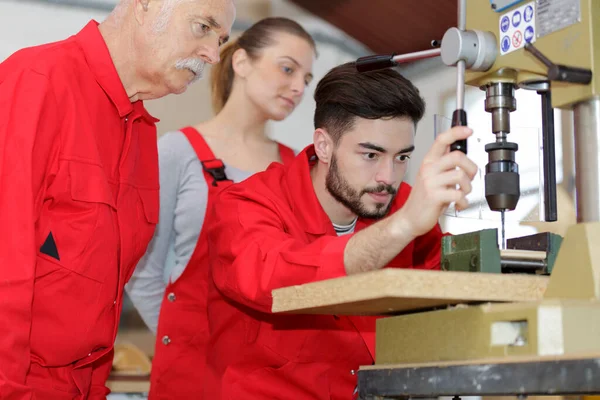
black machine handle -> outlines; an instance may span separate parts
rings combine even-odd
[[[542,130],[543,152],[544,195],[545,213],[545,221],[552,222],[557,220],[557,197],[556,174],[555,147],[555,140],[554,117],[551,99],[551,94],[550,90],[538,91],[541,96],[542,114]]]
[[[545,65],[548,69],[547,75],[549,80],[581,84],[589,84],[592,79],[592,71],[588,69],[573,67],[557,64],[555,64],[551,61],[533,45],[530,43],[525,44],[525,50],[529,52]]]
[[[557,197],[556,174],[555,145],[555,139],[554,118],[551,97],[551,92],[548,87],[548,90],[542,90],[537,93],[541,95],[542,109],[542,124],[543,158],[544,187],[545,221],[557,221]],[[578,84],[589,84],[592,79],[592,71],[587,69],[556,64],[551,61],[539,50],[532,43],[527,43],[524,48],[548,68],[547,72],[547,76],[550,81],[557,81]]]
[[[458,109],[453,112],[452,119],[452,127],[459,126],[467,126],[467,115],[465,110],[462,109]],[[459,140],[453,143],[450,147],[450,151],[461,151],[466,154],[467,152],[467,139],[462,139],[464,140]]]
[[[357,59],[356,63],[356,67],[359,72],[365,72],[388,68],[393,67],[397,65],[393,60],[394,54],[390,55],[374,55],[362,57]]]

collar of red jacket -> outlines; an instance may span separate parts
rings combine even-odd
[[[317,163],[317,157],[312,143],[302,151],[289,166],[287,170],[287,183],[290,203],[294,212],[302,222],[306,232],[312,234],[318,235],[329,234],[335,235],[336,234],[331,221],[321,205],[316,195],[313,185],[310,173],[311,168]],[[400,186],[398,194],[395,199],[390,212],[394,212],[402,206],[406,200],[410,192],[410,186],[403,182]],[[355,229],[359,230],[376,222],[376,220],[359,218]]]
[[[151,116],[143,106],[143,101],[138,101],[132,104],[126,92],[115,67],[107,46],[98,28],[98,22],[92,20],[78,33],[75,35],[75,39],[84,53],[87,62],[98,83],[113,103],[117,109],[120,117],[124,117],[132,112],[134,109],[150,122],[158,122],[159,120]]]
[[[287,175],[288,193],[290,197],[290,202],[295,215],[300,219],[307,233],[318,235],[322,235],[328,233],[335,235],[335,231],[331,222],[320,203],[315,192],[310,173],[311,168],[317,163],[317,157],[312,143],[302,151],[289,166],[287,170]]]

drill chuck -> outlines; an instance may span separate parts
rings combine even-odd
[[[515,161],[515,153],[518,149],[518,144],[509,142],[496,142],[485,145],[485,150],[488,154],[489,163],[486,165],[485,186],[485,196],[491,210],[496,211],[511,210],[515,209],[520,197],[520,181],[518,165]]]

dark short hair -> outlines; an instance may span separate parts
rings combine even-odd
[[[355,62],[350,62],[333,68],[321,79],[316,88],[314,96],[316,107],[314,118],[315,129],[320,128],[326,129],[337,144],[343,134],[352,128],[356,118],[372,119],[393,118],[409,118],[416,124],[422,119],[425,109],[425,104],[418,90],[413,84],[394,69],[386,69],[361,73],[357,71]]]

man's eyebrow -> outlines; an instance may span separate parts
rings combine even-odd
[[[209,16],[205,18],[209,25],[211,27],[215,29],[221,29],[221,25],[218,23],[217,22],[214,17],[210,16]]]
[[[366,149],[377,151],[382,153],[386,153],[386,150],[382,147],[372,143],[366,142],[362,143],[359,143],[359,146]]]
[[[359,146],[366,149],[377,151],[383,153],[387,153],[387,150],[380,146],[369,142],[365,142],[363,143],[359,143]],[[396,153],[397,154],[409,153],[415,150],[415,146],[413,145],[410,146],[405,148]]]
[[[194,18],[205,19],[207,23],[212,29],[216,30],[220,30],[221,26],[216,20],[213,16],[204,17],[199,15],[195,15]],[[229,41],[230,37],[229,35],[225,35],[221,37],[220,45],[223,45]]]
[[[399,151],[397,154],[407,153],[412,152],[415,150],[415,146],[413,145],[412,145],[408,147]]]

